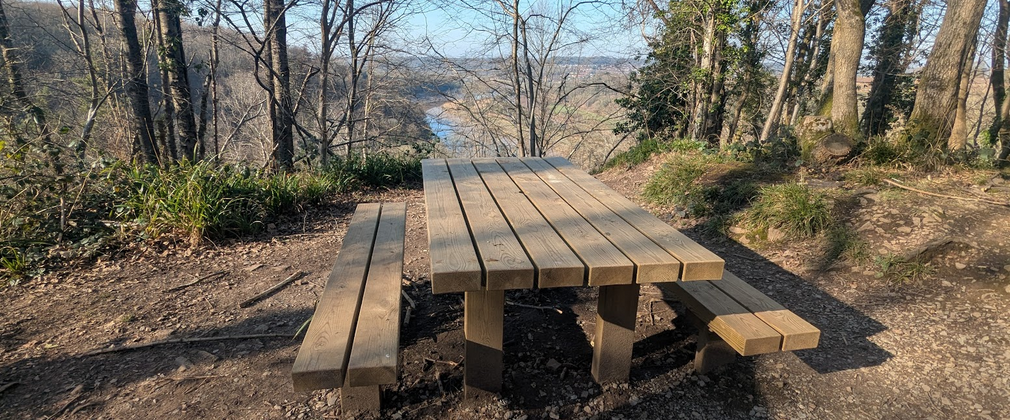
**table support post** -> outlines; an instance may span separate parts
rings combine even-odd
[[[601,384],[611,382],[621,382],[629,380],[637,315],[640,284],[616,285],[599,287],[598,307],[594,341],[594,351],[591,372],[595,380]]]
[[[503,330],[504,290],[496,291],[483,291],[465,292],[464,323],[465,340],[464,391],[465,398],[476,398],[485,393],[499,393],[502,385],[503,357]]]

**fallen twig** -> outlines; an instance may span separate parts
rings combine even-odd
[[[174,292],[189,287],[206,280],[216,277],[223,277],[228,273],[225,271],[219,271],[217,272],[200,277],[189,283],[188,283],[163,290],[164,293]]]
[[[560,314],[563,314],[563,311],[561,309],[554,306],[539,306],[523,304],[510,301],[506,301],[506,304],[509,305],[526,308],[532,309],[547,310],[553,310]]]
[[[251,335],[223,336],[205,337],[179,338],[156,341],[142,344],[132,345],[128,345],[110,348],[98,349],[87,352],[80,355],[81,357],[134,350],[144,348],[170,344],[189,343],[215,341],[252,339],[263,338],[289,338],[290,334],[255,334]]]
[[[4,384],[0,385],[0,393],[1,393],[14,386],[20,384],[17,382],[9,382]]]
[[[883,179],[884,182],[896,187],[926,195],[942,198],[955,199],[959,200],[981,202],[1006,207],[1010,207],[1010,203],[986,199],[982,198],[964,197],[955,196],[936,193],[921,190],[903,185],[891,179]]]
[[[412,308],[408,307],[405,312],[403,324],[405,325],[409,325],[410,320],[412,312]]]
[[[425,356],[424,360],[431,363],[441,363],[449,365],[451,367],[455,367],[459,365],[459,363],[458,362],[442,360],[438,360],[426,357]]]
[[[279,283],[249,299],[240,303],[238,307],[243,308],[250,307],[259,301],[271,295],[298,279],[302,277],[305,273],[301,271],[298,271]]]
[[[71,390],[71,391],[67,401],[60,406],[52,415],[45,417],[46,420],[60,417],[70,406],[72,404],[81,397],[83,390],[83,385],[78,385]]]
[[[406,300],[411,308],[416,309],[416,303],[408,295],[405,291],[401,289],[401,294]]]

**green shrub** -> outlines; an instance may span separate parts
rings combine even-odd
[[[634,146],[627,150],[616,155],[604,164],[602,169],[604,170],[616,167],[622,167],[629,168],[645,162],[654,155],[672,151],[685,153],[692,152],[699,152],[705,150],[706,146],[704,142],[695,141],[687,139],[678,139],[666,142],[657,140],[654,138],[643,138]]]
[[[651,202],[662,205],[677,205],[689,208],[704,202],[703,188],[696,181],[705,173],[706,159],[702,156],[691,157],[682,155],[674,155],[658,170],[644,187],[643,194]]]
[[[770,228],[776,228],[793,237],[811,237],[823,231],[832,225],[831,207],[826,195],[814,191],[803,185],[795,184],[780,184],[761,188],[756,201],[746,214],[743,220],[762,231],[766,231]]]

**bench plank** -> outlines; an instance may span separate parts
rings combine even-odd
[[[725,263],[723,259],[657,218],[592,176],[576,168],[564,158],[552,157],[544,159],[637,229],[677,258],[682,264],[680,279],[685,281],[702,280],[716,280],[721,279]]]
[[[426,159],[422,161],[428,232],[429,236],[432,292],[436,294],[482,289],[482,276],[481,267],[467,229],[463,228],[467,225],[451,178],[445,160]]]
[[[292,373],[294,389],[299,392],[343,386],[351,341],[353,337],[359,303],[379,218],[380,205],[376,203],[358,204],[339,252],[294,363]]]
[[[710,282],[697,281],[695,282],[665,283],[659,286],[673,292],[678,298],[683,303],[714,332],[721,337],[740,354],[744,356],[775,352],[780,350],[783,336]]]
[[[558,195],[524,164],[517,158],[501,158],[497,161],[513,180],[524,192],[541,213],[586,265],[588,272],[588,285],[593,286],[627,284],[632,283],[634,270],[633,263]]]
[[[531,259],[536,271],[536,286],[542,288],[577,286],[583,285],[585,280],[585,267],[574,253],[537,210],[519,188],[493,159],[475,160],[474,164],[495,200]]]
[[[484,270],[487,290],[529,289],[534,286],[534,271],[533,266],[508,223],[472,163],[462,159],[448,159],[447,163],[456,188],[469,226]]]
[[[405,203],[384,203],[382,207],[379,224],[362,298],[347,371],[349,385],[353,387],[396,383],[398,375],[398,356],[401,304],[401,286],[405,231]]]
[[[783,335],[782,350],[788,351],[815,348],[819,344],[820,330],[801,318],[755,288],[726,270],[722,280],[711,283],[732,297],[763,321]]]
[[[605,236],[635,264],[635,283],[673,282],[678,278],[681,264],[677,259],[646,237],[623,219],[602,204],[588,192],[541,159],[522,159],[542,180],[575,209],[601,233]]]

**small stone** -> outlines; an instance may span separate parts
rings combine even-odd
[[[967,267],[965,264],[961,263],[955,263],[955,267],[960,270],[961,269],[963,269]]]
[[[902,226],[897,228],[897,231],[901,233],[911,233],[912,229],[911,228],[906,226]]]
[[[556,370],[561,367],[561,365],[556,359],[550,358],[546,363],[546,367],[551,370]]]
[[[339,393],[335,391],[331,391],[333,392],[328,393],[326,397],[326,403],[327,407],[331,407],[335,405],[339,399]]]
[[[1003,266],[1003,268],[1004,270],[1010,272],[1010,264]]]
[[[175,358],[175,361],[182,369],[179,370],[183,370],[191,368],[194,366],[193,363],[186,358],[182,356],[180,356]]]
[[[951,287],[953,286],[952,283],[946,280],[942,280],[941,283],[942,286],[947,287]]]
[[[211,353],[207,352],[203,350],[196,350],[194,355],[195,359],[199,362],[204,363],[213,363],[219,360],[217,356]]]
[[[631,406],[635,406],[640,403],[640,399],[638,396],[634,396],[634,395],[629,398],[629,403]]]
[[[1010,293],[1010,285],[1008,285],[1007,287],[1006,285],[1005,291],[1008,293]]]

